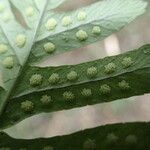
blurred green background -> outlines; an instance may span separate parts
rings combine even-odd
[[[150,121],[150,94],[147,95],[129,98],[130,99],[118,100],[113,102],[84,107],[70,110],[66,110],[52,113],[44,114],[37,115],[29,118],[14,126],[5,131],[12,136],[18,138],[25,138],[46,137],[50,137],[58,135],[67,134],[84,129],[111,123],[123,122],[138,121]],[[134,21],[119,32],[112,35],[103,41],[95,43],[72,52],[66,53],[47,60],[39,65],[52,65],[75,64],[88,61],[93,60],[107,56],[115,55],[132,49],[137,48],[146,43],[150,43],[150,6],[148,6],[146,13]],[[97,0],[69,0],[54,11],[68,11],[87,5],[96,1]],[[150,4],[150,0],[146,0],[149,2]]]

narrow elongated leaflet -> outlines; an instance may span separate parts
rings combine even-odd
[[[123,150],[141,150],[146,149],[146,150],[150,149],[149,138],[150,140],[150,123],[143,123],[137,122],[135,123],[124,123],[108,125],[98,127],[81,131],[68,135],[60,136],[49,138],[27,139],[29,140],[21,139],[15,139],[11,137],[4,133],[0,133],[0,149],[8,148],[9,149],[13,150],[20,149],[37,150],[72,150],[98,150],[103,149],[120,150],[120,148]]]

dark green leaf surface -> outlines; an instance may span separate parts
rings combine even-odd
[[[21,76],[17,87],[14,91],[12,97],[13,97],[9,102],[5,111],[2,116],[0,127],[3,128],[10,125],[14,124],[19,121],[29,116],[42,112],[49,112],[78,107],[95,104],[99,103],[112,101],[118,99],[125,98],[137,95],[141,95],[150,92],[150,57],[149,53],[150,49],[150,45],[146,45],[136,50],[127,52],[128,53],[118,55],[118,56],[107,57],[103,59],[77,65],[68,66],[52,67],[41,68],[35,67],[31,68],[31,72],[25,73]],[[34,87],[31,86],[29,81],[34,71],[34,74],[39,74],[43,76],[43,81],[40,86]],[[55,85],[51,85],[48,80],[49,76],[53,73],[59,74],[60,78],[59,82]],[[21,108],[21,104],[26,101],[32,102],[34,106],[30,112],[26,112]],[[75,71],[78,75],[78,79],[73,82],[67,81],[67,74],[71,71]],[[105,66],[110,63],[113,63],[117,66],[113,73],[107,74],[105,72]],[[97,73],[94,78],[90,78],[87,75],[87,69],[91,67],[97,68]],[[132,60],[132,64],[128,68],[124,68],[123,62],[124,58],[129,58],[129,56]],[[51,102],[45,105],[41,102],[42,97],[46,95],[51,97]],[[110,88],[108,91],[104,89],[101,90],[101,86],[106,85]],[[89,92],[83,92],[86,94],[82,94],[84,89],[89,89],[92,93],[88,96]],[[63,94],[67,92],[71,93],[68,98]],[[120,85],[124,80],[126,84],[120,87]]]
[[[138,123],[127,123],[121,124],[107,125],[90,129],[85,130],[75,133],[69,135],[59,136],[51,138],[42,138],[30,140],[20,139],[14,139],[3,133],[0,134],[0,149],[2,146],[2,150],[4,150],[4,148],[10,148],[10,150],[18,150],[22,148],[26,148],[28,150],[46,150],[43,148],[50,147],[54,149],[47,149],[50,150],[102,150],[149,150],[150,148],[150,142],[149,144],[150,136],[150,123],[140,123],[136,122]]]

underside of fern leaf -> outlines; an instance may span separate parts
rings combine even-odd
[[[84,46],[105,38],[113,33],[118,31],[137,17],[144,13],[147,4],[142,0],[107,0],[101,1],[74,11],[60,13],[54,10],[66,0],[27,0],[23,2],[19,0],[5,0],[0,3],[0,33],[0,117],[0,127],[1,129],[14,124],[29,116],[42,112],[49,112],[95,104],[138,95],[149,93],[150,69],[150,46],[146,45],[136,50],[123,54],[77,65],[53,67],[38,67],[38,63],[48,57]],[[17,17],[22,19],[17,19]]]
[[[0,149],[4,150],[9,149],[14,150],[18,149],[37,150],[90,150],[102,150],[106,149],[117,150],[146,150],[150,149],[149,138],[150,140],[150,123],[142,123],[138,122],[136,123],[128,123],[111,125],[107,125],[90,129],[85,130],[75,133],[69,135],[59,136],[51,138],[42,138],[30,140],[20,139],[15,139],[2,132],[1,134],[0,132]]]
[[[150,45],[145,45],[140,48],[126,53],[90,62],[71,66],[49,67],[42,68],[36,67],[30,67],[30,71],[26,74],[24,72],[18,81],[17,87],[11,96],[7,108],[2,115],[0,127],[3,128],[6,126],[10,126],[27,117],[41,112],[49,112],[78,107],[95,104],[98,103],[107,102],[118,99],[125,98],[137,95],[142,95],[150,92],[150,87],[149,89],[150,81]]]

